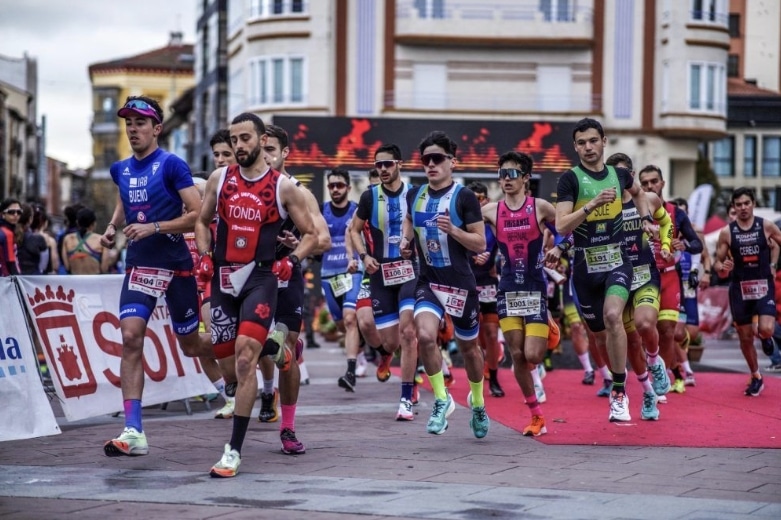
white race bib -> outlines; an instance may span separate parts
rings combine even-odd
[[[165,293],[174,275],[174,271],[159,268],[133,267],[131,271],[128,286],[129,289],[141,292],[145,294],[159,298]]]
[[[486,303],[496,302],[497,286],[495,285],[489,285],[485,286],[477,286],[478,296],[479,302]]]
[[[767,295],[769,289],[767,280],[748,280],[746,281],[741,281],[740,284],[741,293],[743,300],[759,300]]]
[[[464,312],[468,291],[463,289],[432,283],[430,287],[432,291],[444,307],[446,312],[451,315],[457,317],[462,317]]]
[[[645,265],[635,266],[633,268],[633,275],[630,290],[634,291],[635,290],[641,287],[650,281],[651,281],[651,274],[650,265],[646,264]]]
[[[414,279],[415,275],[413,265],[410,260],[401,260],[392,262],[382,263],[380,267],[382,272],[383,280],[385,286],[398,285]]]
[[[514,291],[505,293],[506,307],[507,316],[516,316],[514,317],[540,315],[542,308],[542,293],[539,291]]]
[[[589,247],[584,249],[585,258],[587,265],[587,269],[588,273],[599,273],[612,271],[623,264],[621,253],[620,245],[616,244],[608,244],[606,245]]]
[[[351,290],[353,286],[352,274],[340,274],[330,279],[329,278],[328,282],[335,297],[338,297],[345,294]]]

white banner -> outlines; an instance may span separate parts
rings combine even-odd
[[[690,195],[688,199],[688,215],[691,222],[696,229],[702,230],[708,217],[709,207],[713,192],[713,186],[704,184],[697,187]]]
[[[61,433],[42,385],[38,371],[32,339],[13,279],[9,277],[0,277],[0,301],[5,309],[0,314],[0,400],[4,410],[0,424],[0,441],[24,439]]]
[[[123,275],[72,276],[27,276],[17,278],[26,304],[45,354],[54,385],[67,418],[71,421],[121,411],[123,407],[119,372],[122,350],[122,340],[118,315]],[[149,321],[144,347],[143,369],[145,378],[142,405],[147,406],[214,392],[214,388],[203,372],[197,359],[185,357],[179,347],[171,325],[165,301],[161,298]]]

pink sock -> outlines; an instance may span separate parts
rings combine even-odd
[[[288,428],[295,432],[295,421],[296,405],[287,405],[281,404],[281,418],[280,431]]]
[[[526,403],[529,408],[532,415],[542,416],[543,414],[536,397],[536,395],[531,395],[533,396],[525,397]]]

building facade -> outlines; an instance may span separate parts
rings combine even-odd
[[[695,186],[695,164],[700,143],[725,137],[727,112],[726,69],[729,44],[727,0],[494,0],[490,2],[435,0],[227,0],[228,119],[243,111],[253,111],[270,123],[277,116],[332,118],[391,118],[409,121],[409,132],[425,136],[428,120],[441,119],[551,124],[555,128],[569,127],[582,117],[595,117],[603,123],[609,142],[607,153],[625,152],[640,166],[651,163],[662,167],[671,194],[689,194]],[[496,156],[472,168],[486,172],[495,169]],[[557,145],[573,158],[574,154],[570,137]],[[491,143],[492,135],[470,136]]]

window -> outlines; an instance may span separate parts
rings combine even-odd
[[[690,19],[694,21],[701,22],[714,23],[728,25],[729,14],[727,10],[727,0],[690,0]]]
[[[102,103],[102,108],[103,112],[114,112],[115,102],[113,97],[112,97],[107,96],[103,98]]]
[[[743,173],[744,177],[756,177],[757,144],[757,140],[756,136],[747,136],[744,137],[744,150]]]
[[[238,30],[242,25],[244,21],[244,7],[245,3],[244,0],[228,0],[227,10],[228,28],[228,34],[232,34]]]
[[[731,38],[736,38],[740,37],[740,14],[731,13],[729,14],[728,23],[729,33]]]
[[[256,105],[303,104],[306,99],[305,59],[301,57],[274,57],[272,58],[260,58],[249,62],[249,86],[250,90],[249,105]]]
[[[777,177],[781,176],[781,137],[773,136],[765,136],[763,139],[763,144],[762,149],[763,153],[762,162],[762,177]]]
[[[445,18],[445,0],[414,0],[414,6],[417,11],[419,18],[423,19],[427,18],[436,19],[441,19]]]
[[[729,177],[734,176],[734,137],[728,137],[713,143],[713,168],[716,175],[722,177]]]
[[[430,109],[443,109],[447,108],[447,65],[443,63],[413,63],[413,108]]]
[[[537,65],[537,105],[539,110],[543,112],[560,111],[567,111],[571,109],[572,99],[572,69],[568,66],[546,65]]]
[[[303,13],[307,10],[304,0],[250,0],[250,18],[263,17],[274,17]]]
[[[244,111],[245,106],[244,89],[244,83],[243,68],[239,68],[234,71],[230,71],[228,86],[228,95],[229,119],[231,119],[235,116]]]
[[[727,68],[727,73],[728,77],[739,77],[740,73],[739,72],[739,56],[734,54],[728,55]]]
[[[690,110],[726,115],[726,79],[725,68],[724,64],[706,63],[691,63],[689,67],[689,106]]]
[[[768,189],[762,189],[762,197],[761,206],[769,208],[778,211],[778,207],[779,201],[778,196],[779,188],[772,188]]]
[[[574,21],[574,0],[539,0],[539,11],[543,13],[544,20],[548,22],[554,21],[561,22],[569,22]]]

